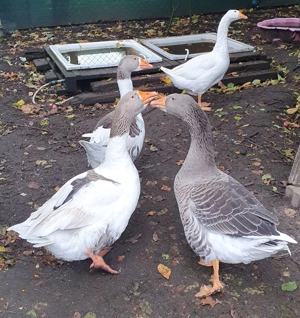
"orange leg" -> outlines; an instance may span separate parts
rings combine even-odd
[[[212,260],[213,272],[213,292],[220,292],[223,288],[224,287],[222,283],[220,282],[219,277],[219,262],[218,260],[214,260],[213,262]]]
[[[102,250],[96,255],[93,253],[92,249],[88,249],[86,252],[87,254],[92,260],[93,261],[89,268],[91,268],[95,267],[96,268],[101,268],[112,274],[118,274],[118,271],[114,270],[108,265],[105,262],[103,258],[104,255],[107,254],[110,249],[108,251],[108,248],[106,248]]]
[[[211,104],[210,103],[204,102],[201,101],[202,95],[200,94],[198,94],[198,105],[203,109],[201,110],[207,111],[211,111],[211,107],[207,107]]]
[[[199,264],[205,266],[212,266],[213,268],[213,276],[212,280],[213,282],[213,286],[210,285],[208,286],[203,285],[200,290],[195,296],[201,298],[206,297],[216,292],[220,292],[222,291],[224,287],[222,283],[220,282],[219,277],[219,261],[217,260],[215,260],[209,263],[205,263],[204,261],[200,259]]]

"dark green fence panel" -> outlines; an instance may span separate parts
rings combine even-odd
[[[0,19],[15,23],[18,29],[26,28],[88,23],[103,21],[132,20],[143,19],[170,18],[173,6],[177,9],[174,16],[186,16],[190,14],[195,14],[225,11],[232,8],[247,8],[251,7],[252,1],[232,0],[213,1],[201,0],[0,0]],[[298,4],[300,0],[262,0],[258,2],[261,7],[285,5]]]

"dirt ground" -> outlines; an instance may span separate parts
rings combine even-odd
[[[0,254],[0,317],[77,317],[191,317],[300,317],[300,290],[282,291],[282,284],[292,282],[300,284],[299,274],[300,258],[298,245],[290,246],[292,255],[283,254],[247,265],[221,264],[220,278],[225,284],[225,293],[212,296],[214,301],[218,300],[214,307],[204,306],[194,296],[202,284],[208,284],[213,270],[197,264],[197,257],[186,243],[173,190],[173,180],[189,148],[189,134],[185,126],[177,119],[158,110],[146,110],[144,116],[146,127],[146,139],[142,153],[136,163],[141,179],[141,194],[139,204],[126,230],[105,259],[112,268],[122,270],[119,275],[114,276],[100,270],[89,270],[90,260],[75,262],[64,262],[54,259],[42,249],[34,249],[27,242],[5,234],[5,227],[22,221],[56,192],[54,188],[62,186],[69,178],[87,169],[85,153],[78,143],[82,134],[91,130],[99,118],[112,109],[113,104],[70,107],[66,104],[59,106],[54,114],[49,113],[52,104],[60,99],[52,90],[45,90],[37,97],[41,108],[35,115],[25,113],[12,104],[21,100],[30,105],[32,93],[44,83],[43,76],[36,74],[31,64],[20,59],[26,50],[52,43],[73,42],[82,39],[91,41],[149,35],[162,36],[168,21],[132,21],[115,24],[111,23],[44,29],[21,30],[12,37],[0,40],[0,190],[0,247],[4,245],[7,251]],[[263,41],[256,25],[257,21],[276,16],[299,16],[299,7],[246,11],[249,21],[233,24],[230,33],[234,38],[255,46],[273,60],[273,65],[284,72],[284,80],[263,85],[251,85],[246,89],[238,89],[232,92],[207,92],[203,98],[212,103],[213,111],[208,114],[213,130],[217,165],[246,186],[280,219],[279,230],[289,234],[299,241],[300,212],[292,209],[284,195],[287,182],[299,141],[299,126],[297,115],[287,115],[286,108],[294,108],[299,87],[298,48],[291,44],[272,45]],[[192,32],[215,31],[221,15],[193,17]],[[172,35],[189,33],[187,19],[175,20],[171,29]],[[158,264],[164,264],[172,270],[170,279],[166,280],[157,271]]]

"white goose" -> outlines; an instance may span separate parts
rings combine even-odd
[[[247,16],[246,16],[237,10],[229,10],[222,18],[219,24],[217,32],[217,39],[214,47],[211,52],[199,55],[176,67],[171,70],[161,66],[162,71],[167,74],[177,88],[185,90],[190,94],[194,95],[198,95],[198,103],[204,110],[209,110],[209,108],[204,108],[210,104],[201,102],[201,95],[214,85],[220,82],[228,69],[230,62],[227,39],[228,29],[230,23],[238,19],[247,19]]]
[[[79,174],[64,184],[55,195],[50,198],[47,202],[22,223],[12,226],[7,230],[13,230],[19,233],[19,236],[38,247],[44,246],[56,257],[67,261],[82,260],[90,257],[93,261],[91,267],[99,267],[113,274],[118,273],[106,264],[102,256],[109,250],[109,246],[117,240],[125,229],[132,214],[136,207],[140,193],[140,183],[138,173],[127,151],[127,140],[131,123],[134,117],[146,107],[145,105],[156,97],[157,92],[147,92],[133,91],[126,94],[120,101],[115,109],[109,141],[103,163],[95,169]]]
[[[83,137],[90,137],[90,142],[82,140],[78,142],[84,147],[88,159],[88,163],[92,168],[96,168],[103,161],[109,137],[112,120],[114,114],[114,110],[99,120],[93,132],[84,134]],[[153,66],[140,57],[133,55],[126,55],[120,62],[117,71],[117,81],[121,97],[133,90],[133,84],[131,78],[131,72],[140,70],[153,68]],[[142,149],[145,136],[145,127],[143,118],[140,112],[133,120],[130,128],[130,132],[128,138],[128,150],[133,162],[138,156]]]
[[[173,94],[165,98],[159,99],[151,102],[151,106],[160,108],[165,111],[178,117],[188,125],[191,136],[191,144],[186,158],[182,167],[175,177],[174,190],[187,241],[196,254],[200,256],[200,265],[213,266],[214,271],[213,280],[213,287],[201,290],[200,296],[206,296],[216,291],[220,291],[224,287],[219,280],[219,262],[230,263],[245,263],[266,258],[282,250],[289,250],[287,243],[297,243],[293,238],[277,230],[278,221],[246,188],[233,178],[218,169],[215,164],[213,146],[209,121],[206,115],[190,95]]]

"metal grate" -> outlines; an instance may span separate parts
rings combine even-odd
[[[77,65],[84,65],[88,66],[99,65],[105,65],[118,64],[122,58],[126,55],[126,49],[115,49],[110,49],[87,50],[83,52],[68,52],[62,54],[67,61],[72,64]]]

